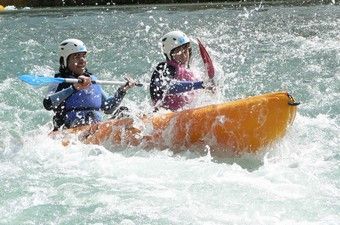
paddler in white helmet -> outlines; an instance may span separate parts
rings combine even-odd
[[[55,131],[61,128],[69,128],[96,123],[102,121],[102,115],[100,111],[103,111],[107,114],[113,113],[118,107],[122,101],[128,89],[129,89],[135,86],[135,82],[129,78],[126,78],[127,80],[126,84],[120,87],[112,97],[108,97],[103,91],[101,86],[97,84],[92,84],[91,81],[97,78],[87,70],[87,48],[81,40],[75,39],[66,39],[59,44],[59,73],[55,74],[55,77],[68,78],[74,78],[81,79],[83,82],[74,84],[66,83],[61,83],[43,100],[43,104],[46,110],[53,110],[54,114],[53,121]]]
[[[196,79],[193,73],[190,69],[190,62],[192,54],[191,42],[188,36],[181,31],[177,30],[176,31],[172,31],[164,35],[161,40],[162,51],[166,60],[158,64],[152,74],[150,86],[150,93],[153,104],[156,111],[160,108],[168,109],[172,111],[176,111],[181,109],[193,100],[194,90],[206,88],[203,82]],[[212,89],[210,85],[208,89]]]

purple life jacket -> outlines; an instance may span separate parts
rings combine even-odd
[[[168,94],[164,97],[163,104],[164,107],[173,111],[175,111],[179,109],[184,107],[184,106],[192,101],[194,97],[194,93],[191,91],[187,91],[189,92],[174,94]],[[180,81],[194,81],[196,80],[192,71],[186,68],[182,65],[173,60],[169,61],[167,61],[167,64],[174,67],[175,69],[175,74],[173,78],[174,79]]]

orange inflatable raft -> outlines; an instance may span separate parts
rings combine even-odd
[[[76,134],[81,141],[87,144],[96,144],[110,147],[119,146],[139,146],[145,149],[155,148],[160,150],[165,149],[170,149],[175,152],[186,150],[202,152],[209,146],[211,154],[217,156],[222,156],[228,154],[254,153],[273,143],[284,136],[288,127],[294,120],[298,104],[287,92],[276,92],[220,104],[216,104],[177,112],[173,112],[162,115],[156,115],[152,117],[139,119],[126,118],[111,120],[97,124],[70,129],[64,131],[61,133]]]

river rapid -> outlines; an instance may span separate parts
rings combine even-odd
[[[28,9],[0,13],[0,66],[0,224],[160,224],[202,225],[249,224],[340,224],[340,133],[339,129],[340,119],[340,8],[338,4],[322,4],[306,6],[262,3],[241,5],[219,4],[204,5],[103,7]],[[205,155],[197,155],[189,150],[176,155],[169,150],[160,151],[156,149],[148,151],[134,147],[121,148],[85,145],[76,140],[66,148],[60,142],[49,137],[52,113],[43,109],[42,100],[46,93],[46,87],[34,88],[20,81],[17,76],[26,73],[41,74],[51,76],[58,70],[58,43],[67,38],[77,38],[83,40],[88,48],[89,69],[101,79],[122,81],[124,76],[130,76],[142,82],[148,82],[154,67],[163,59],[159,44],[160,38],[167,32],[178,28],[193,38],[199,37],[206,43],[216,66],[217,93],[213,95],[203,91],[191,107],[227,101],[274,91],[287,91],[301,103],[295,120],[284,139],[258,154],[218,159],[212,158],[207,150]],[[143,112],[147,114],[152,112],[148,88],[131,89],[122,103],[137,113]],[[192,67],[202,79],[206,79],[198,52],[194,46]],[[118,86],[104,86],[106,93],[113,93]]]

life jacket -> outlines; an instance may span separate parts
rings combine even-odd
[[[68,128],[73,126],[82,125],[100,122],[102,120],[102,116],[100,112],[102,101],[102,91],[101,86],[96,84],[92,84],[89,88],[77,91],[76,91],[70,96],[55,110],[56,114],[54,117],[55,129],[63,125]],[[70,84],[66,85],[63,83],[58,86],[57,91],[66,88],[70,86]],[[92,77],[93,81],[96,78],[90,74],[86,74]],[[65,77],[64,73],[63,77]],[[71,76],[66,76],[67,77]]]
[[[188,92],[175,94],[168,94],[164,97],[162,106],[173,111],[175,111],[183,107],[187,104],[191,102],[193,99],[194,95],[195,94],[191,91]],[[173,77],[173,79],[180,81],[192,81],[196,80],[193,73],[189,69],[173,60],[169,61],[167,61],[167,65],[171,66],[175,68],[175,73]]]
[[[65,118],[65,124],[70,124],[71,126],[76,125],[88,124],[100,122],[102,119],[101,113],[99,111],[101,107],[102,101],[102,91],[100,86],[96,84],[92,84],[89,88],[77,91],[65,100],[64,109],[66,113]]]

